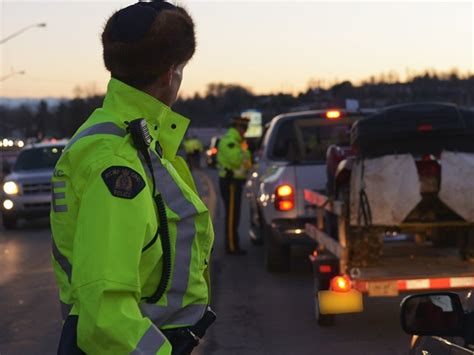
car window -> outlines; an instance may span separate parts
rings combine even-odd
[[[350,132],[351,124],[347,122],[341,122],[340,124],[328,123],[327,121],[314,119],[301,119],[299,120],[289,120],[283,123],[278,127],[271,152],[271,158],[277,160],[292,161],[296,161],[304,163],[317,162],[326,160],[326,152],[328,147],[333,144],[342,145],[350,145]]]
[[[19,155],[14,167],[13,171],[24,171],[46,169],[52,169],[56,164],[65,146],[47,146],[49,147],[34,148],[23,150]]]

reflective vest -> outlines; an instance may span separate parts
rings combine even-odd
[[[184,141],[184,145],[185,153],[187,154],[191,154],[197,152],[202,152],[204,148],[202,144],[199,139],[195,138],[191,138]]]
[[[189,121],[152,97],[117,80],[111,79],[102,108],[96,110],[78,130],[67,146],[57,164],[52,182],[53,196],[51,215],[53,257],[52,261],[65,316],[78,315],[77,344],[86,354],[171,354],[171,346],[160,330],[193,325],[201,318],[209,302],[210,290],[208,272],[209,259],[214,237],[211,219],[207,208],[199,197],[192,177],[184,160],[175,154],[188,126]],[[157,303],[147,303],[146,298],[155,293],[162,274],[162,250],[156,206],[153,200],[150,172],[142,162],[126,131],[126,122],[145,117],[153,140],[151,148],[158,142],[162,149],[161,157],[155,150],[150,150],[157,189],[164,199],[169,227],[171,246],[171,277],[164,295]]]
[[[234,178],[242,180],[246,179],[248,171],[251,167],[251,155],[246,142],[237,130],[232,126],[219,141],[217,155],[217,164],[220,177],[226,177],[226,170],[231,170]]]

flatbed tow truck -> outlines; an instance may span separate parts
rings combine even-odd
[[[430,241],[410,235],[397,235],[384,238],[383,253],[377,265],[353,267],[349,258],[350,240],[347,236],[349,226],[347,220],[344,203],[311,190],[304,190],[305,201],[315,208],[317,216],[314,224],[308,223],[305,227],[306,233],[319,244],[310,257],[313,266],[314,280],[314,301],[315,315],[319,325],[326,326],[334,324],[335,314],[363,312],[363,294],[372,297],[395,297],[402,293],[432,290],[449,290],[458,291],[474,288],[474,263],[461,259],[458,248],[446,248],[434,247]],[[437,228],[455,227],[456,221],[450,222],[431,223],[430,227]],[[328,228],[327,223],[329,214],[337,217],[337,228]],[[417,226],[408,223],[400,226],[402,231],[416,230]],[[330,235],[332,230],[337,230],[336,235]]]

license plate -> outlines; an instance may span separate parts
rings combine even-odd
[[[391,297],[398,296],[399,294],[397,283],[397,281],[384,281],[380,282],[369,282],[368,285],[368,295],[371,297]]]

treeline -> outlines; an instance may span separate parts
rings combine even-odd
[[[433,71],[428,71],[422,74],[414,75],[406,82],[400,82],[398,76],[392,73],[371,78],[357,85],[347,80],[323,89],[321,83],[312,81],[307,90],[296,95],[284,93],[268,95],[255,95],[251,89],[237,84],[209,84],[204,95],[197,94],[192,97],[179,99],[174,106],[174,110],[192,119],[192,125],[196,127],[221,127],[227,125],[231,117],[246,109],[257,109],[262,112],[265,122],[280,113],[292,111],[340,106],[344,105],[346,99],[358,99],[361,107],[382,107],[398,103],[420,101],[437,101],[452,102],[462,106],[474,107],[474,75],[461,76],[455,71],[447,73],[437,73]],[[11,135],[27,137],[70,137],[94,109],[102,105],[103,96],[91,94],[65,101],[51,108],[45,101],[41,101],[37,107],[23,106],[12,108],[0,106],[0,135],[5,136]]]

